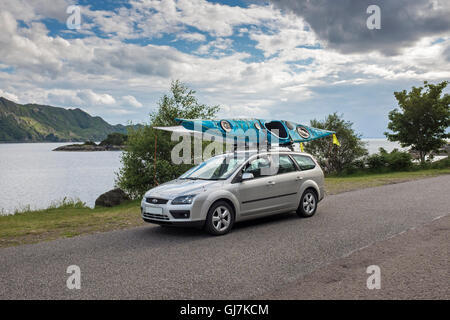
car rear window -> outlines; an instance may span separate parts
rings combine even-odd
[[[295,160],[299,166],[301,170],[309,170],[315,168],[316,165],[313,159],[307,156],[299,155],[292,155],[292,156]]]

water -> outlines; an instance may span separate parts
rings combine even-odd
[[[0,144],[0,212],[10,213],[29,205],[33,209],[47,208],[52,202],[61,200],[65,197],[82,200],[89,206],[93,207],[96,199],[99,195],[113,188],[116,175],[120,167],[120,158],[121,152],[52,152],[53,149],[67,143],[41,143],[27,144]],[[368,142],[366,146],[371,154],[378,152],[378,148],[382,147],[389,151],[401,147],[396,143],[390,142],[384,139],[363,139]]]
[[[120,158],[121,152],[51,152],[55,148],[68,143],[23,143],[21,144],[0,144],[0,212],[11,213],[28,205],[33,209],[46,208],[55,201],[61,200],[65,197],[78,198],[90,206],[94,206],[95,200],[98,196],[114,187],[115,173],[120,169]]]
[[[388,141],[387,139],[381,138],[371,138],[369,139],[362,139],[362,141],[366,142],[366,146],[365,146],[368,150],[369,154],[371,154],[378,153],[380,147],[384,148],[387,152],[391,152],[394,149],[402,150],[403,151],[409,149],[407,148],[402,148],[399,143],[395,142]]]

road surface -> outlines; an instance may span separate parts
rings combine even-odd
[[[306,298],[298,292],[304,278],[306,285],[313,283],[312,277],[342,259],[354,257],[372,248],[379,248],[354,263],[360,268],[353,268],[357,279],[368,265],[380,265],[382,271],[386,259],[383,244],[426,225],[446,220],[450,210],[450,176],[444,176],[366,189],[329,196],[321,203],[315,216],[308,219],[300,219],[293,213],[237,224],[230,234],[220,237],[211,237],[196,229],[176,229],[147,225],[142,227],[8,248],[0,249],[0,299],[87,299],[91,298],[126,299],[207,299],[284,298],[291,293],[293,298]],[[78,265],[81,270],[81,289],[69,290],[66,285],[67,276],[66,270],[69,265]],[[422,259],[416,257],[415,263],[425,264],[429,261],[448,261],[448,251],[440,246]],[[391,277],[380,289],[390,293],[385,298],[397,298],[395,288],[403,284]],[[327,281],[316,282],[324,287],[322,295],[316,291],[312,297],[327,298]],[[435,282],[442,276],[442,272],[434,274],[434,268],[424,268]],[[448,239],[448,224],[438,230],[445,235],[443,239]],[[361,281],[361,286],[353,290],[365,291],[365,282]],[[392,259],[389,271],[396,266]],[[401,246],[397,246],[396,252],[401,252]],[[353,277],[346,272],[345,277]],[[448,242],[441,245],[448,247]]]

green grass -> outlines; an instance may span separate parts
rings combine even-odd
[[[70,238],[78,235],[95,233],[127,228],[144,225],[141,219],[139,201],[131,201],[112,208],[100,208],[92,209],[87,207],[79,201],[65,199],[61,202],[52,204],[48,209],[36,211],[25,209],[20,210],[16,214],[7,216],[0,216],[0,247],[5,247],[51,240],[61,238]],[[340,177],[336,176],[327,177],[325,181],[327,193],[334,194],[359,189],[425,178],[445,174],[450,174],[450,168],[443,169],[432,169],[407,172],[400,172],[376,174],[358,174]]]
[[[14,215],[0,216],[0,247],[3,247],[54,239],[71,237],[83,234],[108,231],[141,225],[139,201],[131,201],[116,207],[110,208],[99,208],[93,209],[85,207],[83,203],[69,200],[66,200],[61,203],[52,205],[49,209],[34,211],[27,211],[23,209]]]
[[[381,173],[362,173],[345,176],[330,176],[325,178],[325,183],[327,194],[335,194],[360,189],[379,186],[389,184],[397,183],[419,179],[445,174],[450,174],[450,168],[444,168],[440,169],[427,169],[423,170],[399,172]]]

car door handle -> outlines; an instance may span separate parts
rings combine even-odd
[[[273,181],[268,181],[267,184],[270,185],[274,185],[277,184]]]
[[[303,177],[301,176],[297,176],[296,179],[298,181],[303,179]]]

